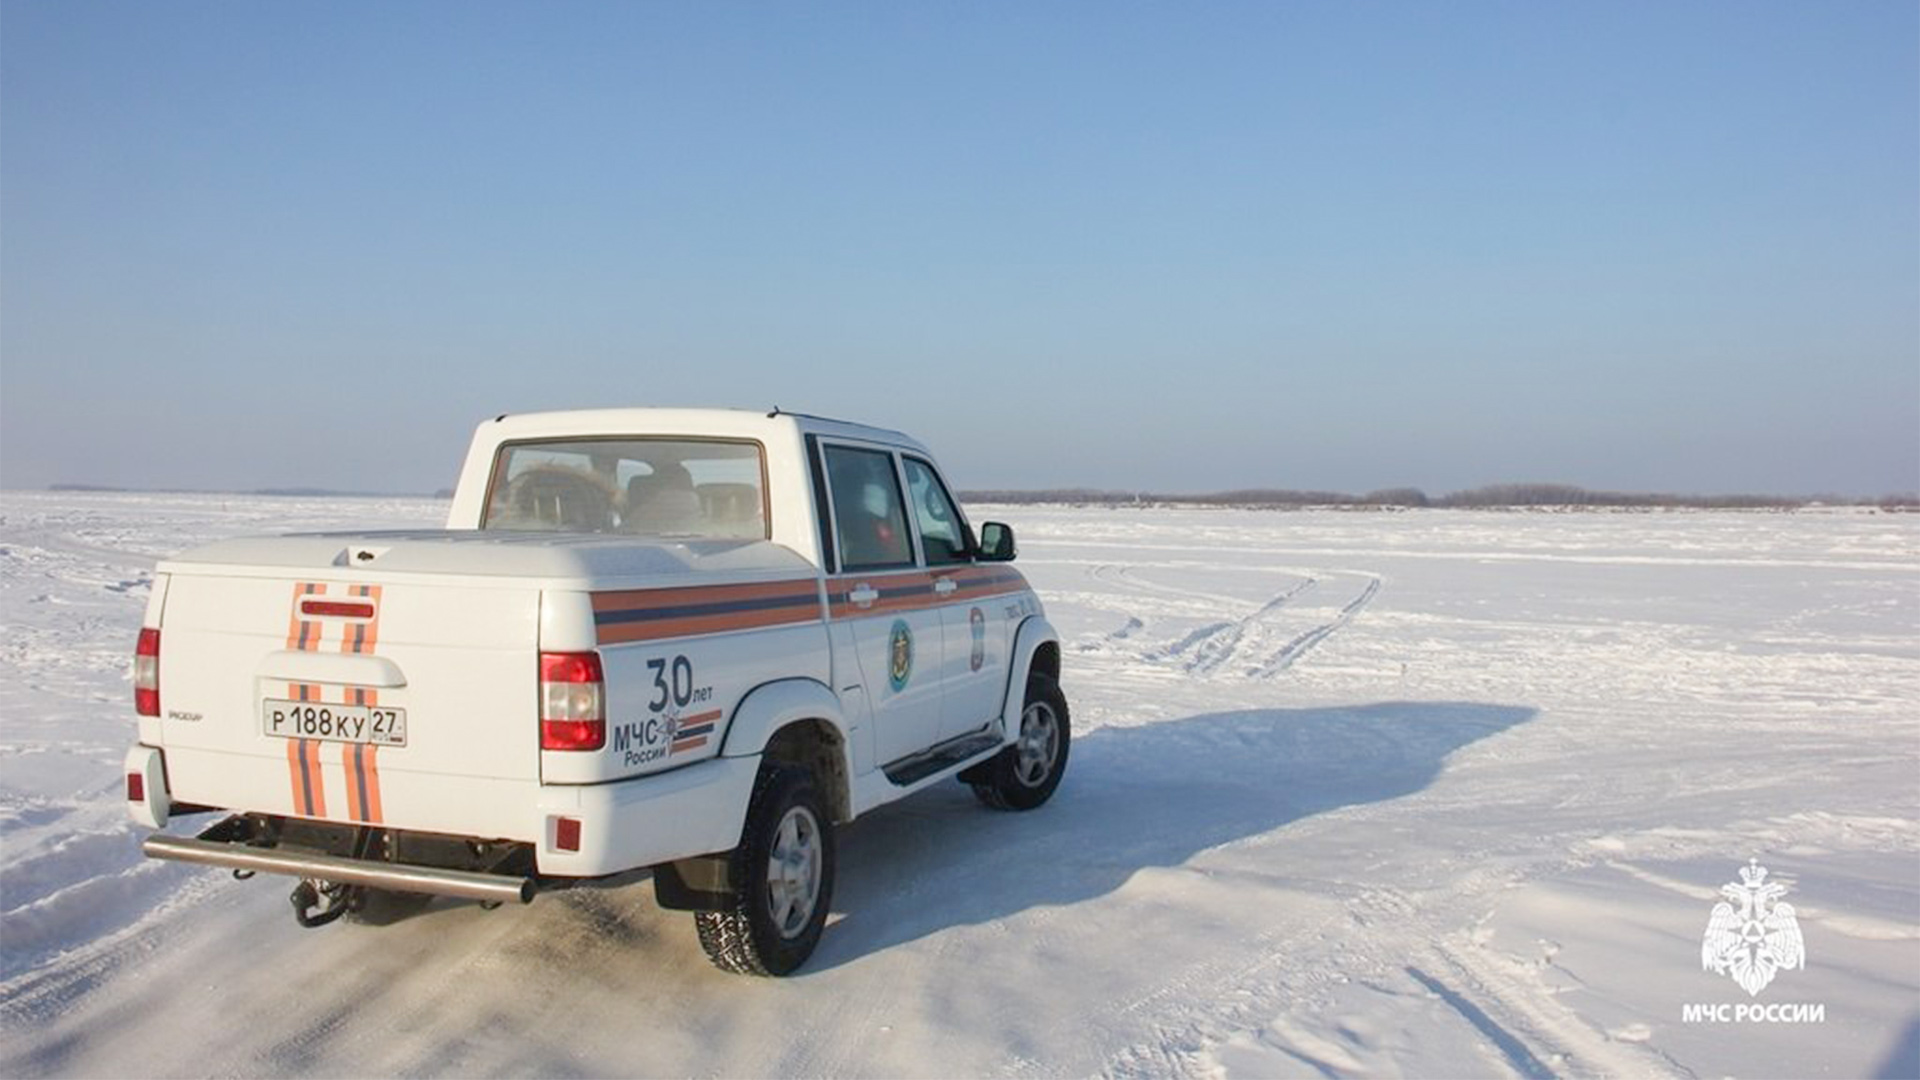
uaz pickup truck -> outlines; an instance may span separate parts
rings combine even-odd
[[[926,448],[897,432],[776,411],[617,409],[499,417],[478,425],[443,530],[297,535],[210,543],[159,564],[133,662],[139,739],[126,758],[127,799],[134,820],[158,831],[176,814],[226,812],[196,837],[156,832],[142,842],[147,856],[298,877],[292,907],[306,926],[404,894],[527,903],[542,889],[651,876],[661,906],[693,912],[700,943],[718,967],[742,973],[786,975],[812,954],[829,913],[835,872],[835,825],[954,776],[992,807],[1020,811],[1044,804],[1062,779],[1070,738],[1057,635],[1014,560],[1013,531],[989,522],[975,535]]]

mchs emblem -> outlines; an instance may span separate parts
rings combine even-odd
[[[913,661],[913,643],[910,629],[904,620],[896,620],[891,629],[889,645],[889,682],[893,691],[900,692],[905,688],[911,677]]]
[[[1782,969],[1805,968],[1805,949],[1793,906],[1778,900],[1788,891],[1786,885],[1766,881],[1768,871],[1754,859],[1738,872],[1742,882],[1722,885],[1723,900],[1714,906],[1703,940],[1701,956],[1704,969],[1732,977],[1750,996],[1757,996]]]

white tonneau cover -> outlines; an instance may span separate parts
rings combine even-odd
[[[217,564],[219,573],[246,575],[251,567],[263,575],[282,576],[289,570],[337,574],[350,579],[356,570],[371,572],[383,579],[394,574],[512,578],[547,584],[577,584],[598,587],[637,586],[658,578],[727,577],[751,580],[771,575],[811,576],[818,572],[811,563],[786,547],[764,540],[692,540],[681,542],[623,535],[430,529],[405,531],[320,533],[221,541],[195,548],[160,564],[162,573],[204,573]]]

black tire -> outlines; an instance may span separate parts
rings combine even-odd
[[[768,764],[762,766],[748,810],[742,840],[730,858],[731,903],[726,909],[694,913],[700,943],[716,967],[729,972],[766,976],[786,976],[808,960],[820,940],[830,906],[835,872],[835,847],[832,823],[808,771],[797,767]],[[783,848],[783,872],[775,874],[772,864]]]
[[[1047,802],[1060,782],[1066,768],[1070,746],[1070,718],[1066,699],[1054,679],[1038,672],[1029,677],[1022,714],[1020,738],[989,761],[963,774],[978,798],[990,808],[1014,811],[1031,810]]]

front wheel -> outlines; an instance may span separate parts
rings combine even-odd
[[[717,967],[734,973],[779,976],[793,972],[809,958],[822,934],[831,899],[835,866],[835,845],[831,824],[809,772],[795,767],[767,765],[757,779],[741,840],[728,863],[732,900],[723,910],[695,912],[696,929],[704,950]]]
[[[1054,679],[1037,673],[1030,676],[1017,741],[984,764],[963,775],[979,799],[988,806],[1005,810],[1029,810],[1046,803],[1057,787],[1066,767],[1070,745],[1070,718],[1066,700]]]

